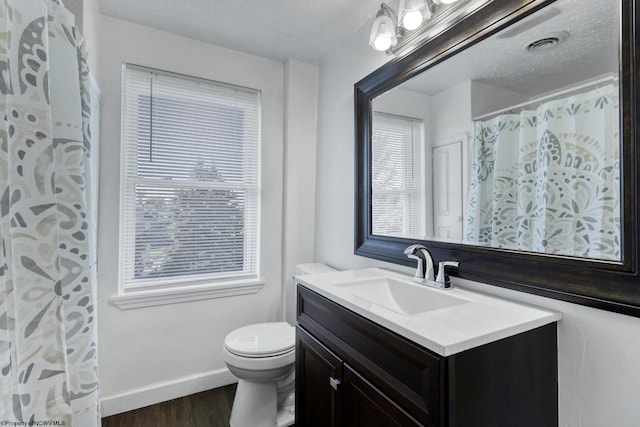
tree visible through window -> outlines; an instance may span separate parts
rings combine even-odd
[[[125,227],[121,237],[125,276],[124,285],[155,285],[159,278],[163,281],[239,277],[256,274],[259,189],[258,183],[259,127],[259,93],[241,88],[188,79],[128,67],[125,71],[125,105],[123,109],[125,181],[124,217]]]

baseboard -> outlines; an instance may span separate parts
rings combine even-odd
[[[217,370],[180,378],[175,380],[156,383],[123,392],[101,397],[101,411],[102,417],[108,416],[136,409],[196,393],[228,385],[237,382],[237,378],[232,375],[227,368]]]

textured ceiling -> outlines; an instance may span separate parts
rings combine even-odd
[[[465,80],[478,80],[527,95],[546,92],[570,83],[615,70],[617,62],[617,20],[619,12],[616,0],[558,0],[546,8],[504,31],[501,36],[487,40],[424,73],[422,77],[413,79],[407,86],[432,94]],[[379,0],[99,0],[100,11],[104,14],[217,45],[284,61],[289,58],[319,63],[323,57],[335,50],[363,25],[371,22],[379,6]],[[533,38],[555,31],[569,31],[569,39],[554,49],[533,53],[521,51],[520,46]],[[389,5],[396,8],[398,1],[390,0]]]
[[[553,91],[562,87],[609,73],[616,73],[618,65],[618,47],[619,9],[617,0],[560,0],[506,29],[495,36],[485,40],[425,72],[405,84],[404,88],[434,94],[463,81],[475,80],[513,91],[526,96],[533,96]],[[523,50],[522,46],[535,39],[560,31],[569,32],[569,38],[552,49],[530,52]]]
[[[283,61],[290,58],[319,63],[321,58],[336,49],[358,29],[373,18],[381,0],[168,0],[97,0],[102,14],[225,47]]]

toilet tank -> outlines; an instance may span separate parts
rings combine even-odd
[[[318,263],[307,263],[303,264],[299,264],[295,266],[295,275],[312,274],[324,273],[337,271],[337,270],[324,264]]]

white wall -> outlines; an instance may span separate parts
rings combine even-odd
[[[369,30],[365,26],[354,34],[342,47],[320,63],[319,90],[316,195],[316,223],[315,253],[316,261],[326,263],[338,268],[374,265],[373,261],[353,256],[354,223],[354,124],[354,112],[353,85],[378,66],[387,61],[387,56],[368,47]]]
[[[95,76],[99,66],[98,62],[99,42],[100,18],[100,12],[97,0],[83,0],[83,27],[82,32],[85,38],[85,46],[88,53],[88,64],[91,71]]]
[[[640,319],[498,288],[488,285],[457,280],[453,283],[489,292],[515,300],[550,308],[562,312],[564,317],[559,326],[559,361],[560,427],[637,427],[640,414]],[[328,263],[340,269],[347,269],[382,265],[413,274],[410,269],[385,264],[353,255],[353,242],[354,194],[353,190],[354,168],[353,84],[385,62],[389,58],[374,51],[367,45],[368,29],[365,25],[337,51],[323,61],[320,70],[320,90],[316,212],[316,261]]]
[[[472,118],[487,114],[528,101],[529,98],[525,95],[477,81],[471,81],[471,108],[470,112]]]
[[[440,140],[446,140],[464,133],[469,133],[471,120],[471,81],[465,81],[440,92],[432,96],[432,139],[436,145]]]
[[[101,144],[98,268],[99,366],[104,416],[234,382],[222,359],[222,346],[225,335],[233,329],[248,324],[282,318],[283,183],[284,63],[218,47],[103,16],[100,21],[99,64],[97,74],[103,97]],[[108,300],[118,292],[118,228],[119,196],[121,69],[124,62],[147,66],[258,89],[262,92],[262,217],[261,278],[267,283],[258,294],[126,310],[119,309]]]
[[[296,264],[307,263],[313,260],[313,251],[315,212],[315,161],[317,129],[318,82],[319,69],[317,65],[290,59],[285,65],[285,201],[284,221],[286,225],[284,232],[283,279],[284,286],[283,299],[286,321],[295,324],[296,312],[295,308],[296,300],[295,286],[293,275]]]
[[[378,97],[374,100],[373,107],[373,111],[420,119],[424,122],[425,130],[431,126],[431,104],[429,96],[420,92],[397,88]]]

